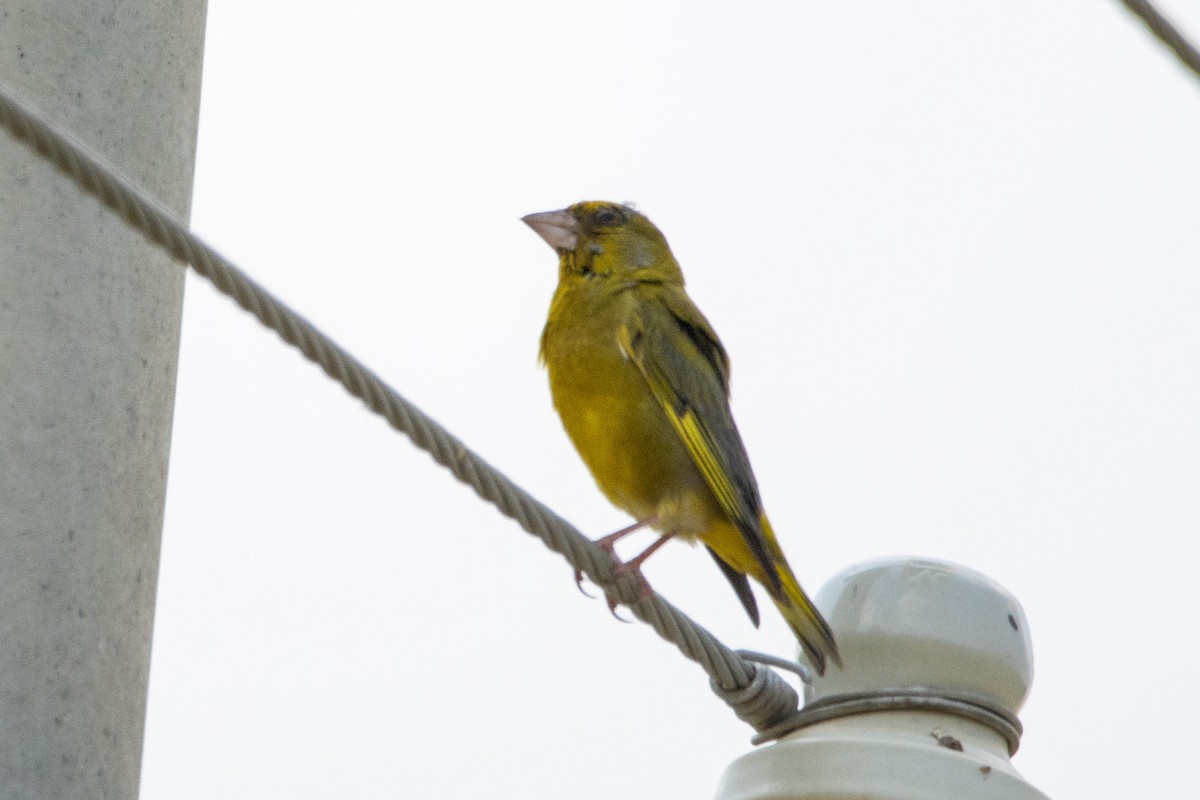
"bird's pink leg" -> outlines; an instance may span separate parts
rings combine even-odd
[[[595,541],[595,543],[610,553],[615,555],[615,544],[623,538],[647,526],[653,525],[657,520],[656,515],[632,524],[611,534],[605,536]]]
[[[642,579],[648,594],[651,589],[641,574],[640,567],[650,556],[676,535],[677,531],[671,531],[663,535],[649,546],[640,554],[628,561],[618,563],[614,571],[616,575],[631,573],[637,574]]]

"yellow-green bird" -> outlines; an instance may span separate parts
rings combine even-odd
[[[626,565],[634,570],[665,541],[675,536],[704,542],[757,626],[758,611],[747,575],[765,587],[796,635],[813,666],[822,674],[828,661],[842,665],[831,630],[802,589],[788,565],[763,509],[757,485],[729,406],[729,360],[715,332],[685,292],[683,275],[662,233],[642,214],[622,204],[593,201],[522,218],[559,254],[559,279],[541,341],[541,357],[547,367],[553,402],[574,445],[608,499],[639,522],[600,541],[611,552],[616,539],[647,524],[664,536]]]

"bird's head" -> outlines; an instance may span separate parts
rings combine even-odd
[[[683,277],[664,236],[648,218],[627,205],[601,201],[587,201],[575,204],[563,210],[531,214],[521,218],[560,255],[560,278],[572,276],[588,278],[607,277],[683,285]]]

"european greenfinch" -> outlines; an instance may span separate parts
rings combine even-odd
[[[729,406],[729,359],[716,333],[685,292],[683,274],[663,235],[647,217],[625,205],[594,201],[522,218],[559,254],[559,277],[541,342],[541,358],[547,368],[553,403],[572,442],[606,497],[638,522],[599,541],[611,552],[617,538],[646,525],[663,535],[643,553],[622,566],[638,570],[646,557],[673,536],[705,544],[757,626],[758,611],[747,575],[765,588],[794,632],[813,667],[823,675],[827,662],[842,663],[830,628],[799,585],[762,508],[759,490]]]

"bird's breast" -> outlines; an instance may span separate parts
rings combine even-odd
[[[629,308],[615,302],[609,306],[593,303],[575,310],[556,297],[558,315],[553,312],[544,334],[543,347],[553,402],[569,436],[602,491],[612,503],[638,519],[705,515],[685,507],[693,496],[709,494],[698,470],[636,365],[618,347],[617,329],[628,321]],[[698,520],[695,526],[686,523],[682,528],[703,527]]]

